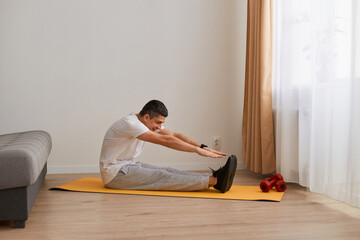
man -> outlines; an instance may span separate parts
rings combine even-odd
[[[153,100],[146,104],[140,112],[136,114],[131,114],[117,121],[110,127],[105,136],[102,147],[100,162],[100,167],[102,179],[105,186],[109,188],[122,189],[153,190],[192,191],[207,189],[213,187],[224,193],[229,190],[232,184],[237,164],[237,160],[234,155],[230,156],[225,166],[216,171],[212,170],[213,174],[204,174],[181,171],[170,168],[162,168],[139,162],[133,161],[139,156],[143,149],[145,142],[149,142],[177,150],[187,152],[193,152],[205,157],[220,158],[227,155],[209,148],[205,145],[199,143],[180,133],[173,132],[163,126],[168,113],[166,106],[161,101]]]

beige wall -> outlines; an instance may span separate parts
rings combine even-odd
[[[7,0],[0,0],[0,134],[37,129],[47,130],[53,137],[53,148],[48,164],[50,172],[82,172],[97,171],[102,139],[109,125],[125,114],[139,111],[148,100],[160,99],[168,106],[169,114],[165,126],[172,130],[181,132],[203,143],[211,144],[211,136],[222,136],[223,151],[241,156],[241,133],[246,23],[246,0],[209,1],[205,0],[121,0],[117,1],[65,0]],[[186,170],[194,170],[220,166],[225,160],[215,160],[203,158],[194,154],[178,152],[148,143],[139,160],[164,166],[171,166]]]

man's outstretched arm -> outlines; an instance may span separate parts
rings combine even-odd
[[[200,146],[201,144],[184,135],[184,134],[173,132],[165,128],[158,133],[168,135],[172,135],[178,138],[183,141],[195,146]],[[208,147],[203,148],[203,149],[220,155],[225,156],[226,156],[226,154],[212,149]]]
[[[224,155],[213,152],[203,149],[199,147],[200,145],[194,141],[189,143],[177,137],[172,134],[164,134],[164,130],[165,129],[161,130],[162,134],[150,131],[147,132],[137,137],[138,139],[156,144],[159,144],[166,147],[181,151],[190,152],[194,152],[202,156],[216,158],[220,158]],[[167,129],[168,133],[173,133]]]
[[[159,134],[166,135],[170,135],[174,136],[179,139],[185,142],[195,146],[199,147],[201,144],[194,140],[193,140],[186,136],[180,133],[173,132],[166,128],[163,128],[159,133]]]

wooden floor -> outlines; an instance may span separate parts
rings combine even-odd
[[[13,229],[10,222],[0,222],[0,240],[25,239],[57,239],[61,240],[94,239],[240,239],[360,239],[360,209],[352,207],[319,194],[311,193],[295,184],[290,184],[281,202],[247,201],[185,198],[146,196],[71,192],[59,191],[48,191],[49,188],[83,177],[99,177],[99,174],[69,174],[55,175],[47,174],[45,183],[36,200],[25,229]],[[253,174],[246,170],[239,170],[233,184],[240,185],[258,185],[262,180],[264,176]]]

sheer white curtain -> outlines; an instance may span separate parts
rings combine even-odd
[[[308,187],[312,191],[321,193],[354,206],[360,207],[360,36],[360,0],[274,0],[274,62],[273,105],[275,120],[275,127],[277,170],[290,182],[295,182]]]

